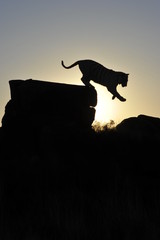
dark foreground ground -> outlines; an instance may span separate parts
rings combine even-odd
[[[81,124],[74,124],[63,119],[54,121],[49,120],[47,116],[36,124],[33,120],[14,117],[12,105],[6,112],[0,132],[0,239],[9,240],[85,240],[113,240],[122,239],[126,240],[145,239],[160,240],[160,181],[159,164],[160,156],[159,152],[160,142],[159,128],[160,120],[142,115],[138,117],[125,120],[115,128],[111,129],[106,126],[103,131],[95,132],[91,125]]]

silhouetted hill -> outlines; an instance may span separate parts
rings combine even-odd
[[[160,136],[160,118],[143,115],[139,115],[138,117],[131,117],[122,121],[121,123],[116,126],[117,130],[122,133],[125,134],[129,135],[133,137],[134,136],[140,138],[140,139],[145,137],[159,140]]]
[[[97,94],[95,89],[82,86],[71,85],[31,80],[10,80],[11,100],[7,103],[0,130],[0,213],[0,239],[10,240],[14,239],[18,240],[41,239],[49,240],[53,239],[60,240],[72,239],[83,240],[106,239],[110,240],[124,239],[128,240],[137,239],[160,239],[160,184],[159,161],[160,131],[160,119],[143,115],[123,120],[119,125],[111,129],[106,126],[103,131],[96,132],[92,127],[97,101]]]

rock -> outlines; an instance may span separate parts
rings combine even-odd
[[[116,127],[117,131],[120,133],[122,133],[130,136],[135,137],[142,140],[143,139],[148,138],[155,139],[159,139],[160,141],[160,118],[144,115],[143,116],[142,114],[137,117],[132,117],[125,119],[119,124]]]
[[[2,127],[12,124],[23,122],[27,122],[27,124],[36,125],[55,124],[62,124],[62,120],[66,125],[72,123],[74,124],[91,126],[95,116],[95,107],[97,103],[97,94],[95,89],[90,87],[74,85],[58,83],[49,82],[29,79],[27,80],[11,80],[9,81],[11,96],[11,100],[7,104],[5,110],[5,114],[2,120]]]
[[[30,80],[10,80],[11,99],[7,104],[0,131],[0,217],[0,239],[39,239],[46,240],[55,239],[59,240],[68,239],[88,240],[107,239],[159,239],[160,200],[159,145],[160,119],[143,115],[123,120],[115,129],[106,128],[100,132],[94,131],[91,125],[94,118],[97,95],[95,90],[87,87]]]

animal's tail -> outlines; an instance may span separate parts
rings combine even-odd
[[[65,66],[63,61],[61,61],[62,66],[67,69],[69,69],[73,67],[74,67],[79,64],[79,61],[76,62],[69,66]]]

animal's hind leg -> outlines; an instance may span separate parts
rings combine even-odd
[[[83,83],[87,86],[94,87],[90,84],[90,80],[87,80],[89,79],[83,76],[82,77],[81,79]]]

